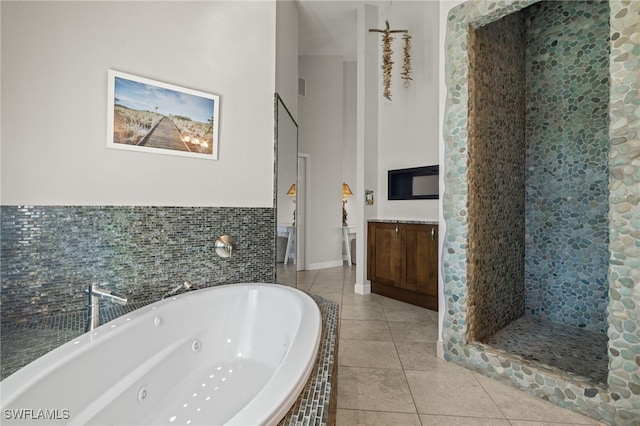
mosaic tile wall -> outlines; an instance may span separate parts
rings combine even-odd
[[[1,206],[0,210],[2,239],[0,257],[1,288],[0,298],[2,309],[0,319],[3,325],[29,321],[33,316],[54,315],[86,310],[86,286],[93,282],[127,296],[130,302],[158,299],[165,293],[188,280],[199,287],[238,282],[273,282],[275,275],[274,208],[163,207],[71,206]],[[214,239],[223,234],[230,234],[235,240],[236,249],[230,258],[224,259],[215,254]]]
[[[609,76],[611,84],[609,106],[610,125],[609,182],[609,261],[608,348],[609,366],[607,386],[603,387],[526,361],[517,356],[480,343],[468,343],[466,339],[467,321],[467,270],[468,218],[467,214],[468,60],[467,44],[468,28],[482,26],[533,4],[537,0],[477,0],[464,3],[451,10],[448,18],[446,50],[446,83],[448,88],[445,118],[445,190],[443,202],[446,225],[442,255],[444,290],[446,306],[443,324],[443,342],[445,358],[512,385],[566,408],[585,414],[609,424],[622,425],[636,425],[640,423],[640,317],[640,205],[640,84],[640,2],[624,0],[610,0],[610,37]]]
[[[608,129],[609,75],[609,20],[601,18],[609,15],[608,1],[543,1],[523,10],[527,23],[526,57],[527,103],[526,138],[527,138],[525,295],[526,313],[539,318],[606,333],[608,249],[608,169],[609,142]]]
[[[525,58],[524,21],[521,13],[509,15],[487,26],[469,30],[469,107],[468,168],[468,268],[467,275],[468,289],[468,340],[486,342],[493,334],[524,314],[524,278],[525,192]]]
[[[609,346],[609,390],[616,405],[628,410],[635,410],[636,424],[640,424],[640,94],[640,1],[611,1],[611,33],[610,78],[612,83],[609,108],[610,120],[609,134],[611,143],[609,159],[610,175],[609,179],[610,193],[609,227],[610,242],[608,326]]]

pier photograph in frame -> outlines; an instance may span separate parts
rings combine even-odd
[[[109,69],[108,76],[108,88],[107,147],[143,152],[165,154],[217,160],[219,117],[219,96],[173,85]]]

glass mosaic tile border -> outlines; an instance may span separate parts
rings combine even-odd
[[[231,283],[252,282],[273,282],[275,278],[275,208],[95,206],[1,206],[0,211],[1,240],[0,263],[1,282],[0,297],[2,308],[0,319],[3,324],[28,322],[33,315],[56,315],[81,311],[86,308],[86,288],[92,283],[127,296],[130,303],[159,297],[187,280],[202,287]],[[223,260],[215,252],[214,239],[227,233],[235,239],[235,249],[232,257]]]
[[[334,374],[337,361],[338,328],[339,322],[339,304],[318,296],[310,295],[316,302],[320,309],[322,317],[322,329],[321,340],[316,361],[308,381],[298,399],[279,424],[283,426],[307,425],[312,426],[323,426],[329,424],[331,395],[336,381]]]

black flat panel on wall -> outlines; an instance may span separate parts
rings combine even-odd
[[[428,166],[393,170],[388,170],[388,200],[430,199],[439,199],[439,165]]]

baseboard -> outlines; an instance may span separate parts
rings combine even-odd
[[[336,261],[332,261],[317,263],[310,263],[308,269],[310,270],[314,270],[330,268],[336,267],[343,266],[343,261],[341,260],[334,260]]]
[[[371,284],[369,283],[360,284],[356,283],[355,285],[354,283],[354,292],[357,294],[370,294],[371,292]]]

